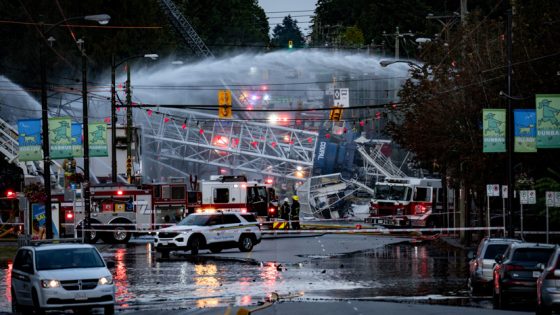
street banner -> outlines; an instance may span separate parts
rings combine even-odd
[[[514,112],[514,125],[515,123],[514,132],[514,152],[537,152],[536,141],[536,111],[532,109],[515,109]]]
[[[49,118],[49,131],[50,153],[50,159],[63,159],[72,157],[71,130],[71,117],[58,117],[56,118]]]
[[[536,94],[536,106],[537,148],[560,148],[560,94]]]
[[[72,154],[74,158],[83,157],[82,134],[82,124],[76,123],[72,123],[71,134],[72,150]]]
[[[43,156],[42,153],[41,124],[41,119],[25,119],[21,120],[18,120],[18,133],[19,155],[18,159],[21,161],[35,161],[42,160]]]
[[[107,131],[107,123],[88,123],[89,143],[89,157],[108,157]]]
[[[506,123],[506,113],[505,109],[483,109],[483,153],[489,153],[506,152],[506,139],[505,135]]]

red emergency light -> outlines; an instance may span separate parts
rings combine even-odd
[[[122,196],[124,192],[122,191],[124,190],[118,190],[117,193],[117,195]]]
[[[7,198],[14,198],[16,197],[16,193],[12,190],[7,190],[6,193],[5,192]]]
[[[269,213],[274,213],[275,211],[275,209],[273,208],[269,208]]]
[[[66,214],[66,219],[69,221],[74,219],[74,215],[72,211],[67,211]]]
[[[266,184],[272,184],[273,183],[273,179],[269,178],[265,180]]]

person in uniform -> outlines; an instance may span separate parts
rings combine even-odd
[[[282,205],[280,207],[280,212],[279,214],[281,219],[286,220],[286,221],[289,220],[289,214],[291,209],[288,198],[284,198],[283,201]]]
[[[293,201],[291,206],[290,217],[291,225],[292,229],[298,229],[300,228],[299,219],[300,205],[299,201],[299,197],[296,195],[292,196]]]

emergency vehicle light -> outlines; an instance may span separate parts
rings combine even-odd
[[[6,193],[6,197],[9,198],[14,198],[16,197],[16,193],[12,190],[7,190]]]
[[[270,209],[269,207],[269,212],[272,213],[276,212],[275,211],[275,209],[271,207]]]
[[[117,193],[117,195],[123,195],[123,191],[122,190],[118,190]]]
[[[69,220],[73,220],[74,216],[74,215],[72,211],[67,211],[66,214],[66,219]]]
[[[246,208],[242,208],[241,211],[241,213],[247,213],[247,209]]]

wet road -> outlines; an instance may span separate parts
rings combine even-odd
[[[466,290],[467,263],[464,250],[433,244],[418,244],[400,243],[355,253],[330,257],[321,256],[307,257],[295,263],[280,263],[274,262],[252,263],[218,259],[211,255],[195,258],[188,256],[176,256],[169,260],[157,260],[149,242],[148,244],[98,245],[105,258],[114,260],[116,264],[112,271],[117,288],[117,310],[127,311],[171,310],[233,305],[253,305],[268,298],[274,291],[282,299],[300,301],[363,299],[368,300],[432,303],[454,305],[465,305],[492,308],[489,299],[469,299]],[[0,292],[6,299],[0,299],[0,312],[9,311],[11,298],[9,294],[9,267],[4,262],[0,282],[3,286]],[[330,238],[316,237],[298,240],[314,247],[322,240],[336,241]],[[279,240],[266,240],[258,246],[277,246]]]

